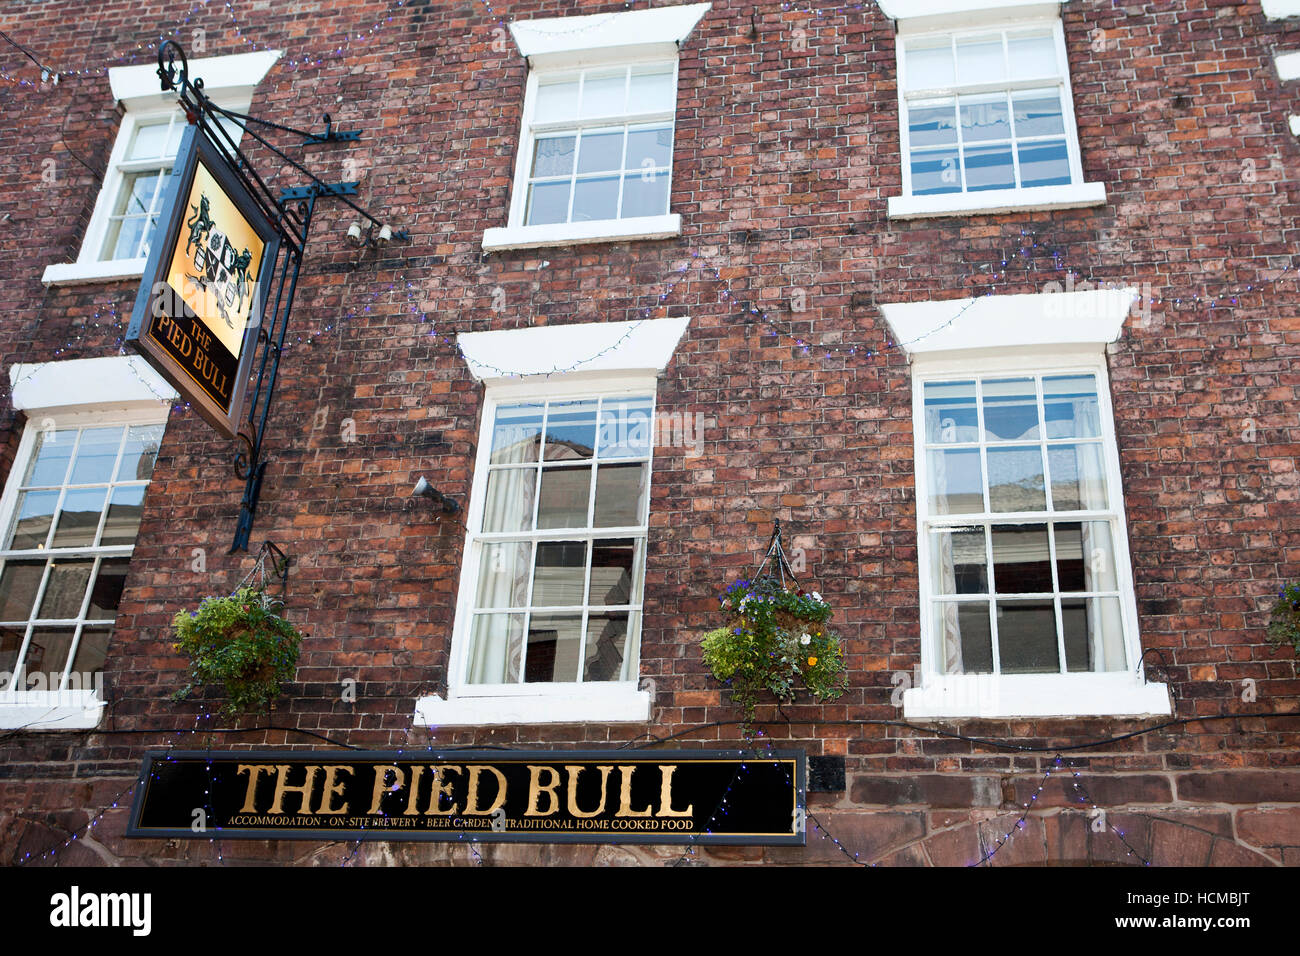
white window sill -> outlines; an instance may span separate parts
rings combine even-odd
[[[571,696],[543,695],[491,696],[466,696],[444,698],[434,695],[418,699],[413,723],[426,727],[502,725],[515,724],[649,722],[651,706],[650,693],[629,687],[602,688],[598,693],[586,688],[575,689]]]
[[[1267,19],[1274,20],[1295,16],[1300,16],[1300,0],[1262,0],[1263,11]]]
[[[1172,711],[1167,685],[1159,683],[1144,683],[1127,672],[1101,674],[1037,675],[966,675],[931,678],[924,687],[905,690],[903,694],[904,718],[914,720],[968,718],[998,718],[1123,716],[1127,717],[1168,716]]]
[[[992,190],[972,193],[949,193],[930,195],[889,197],[888,202],[888,216],[892,219],[906,219],[962,215],[981,215],[1007,212],[1073,208],[1101,205],[1106,201],[1105,185],[1100,182],[1020,189]]]
[[[65,691],[35,691],[0,693],[0,730],[67,731],[92,729],[98,726],[104,713],[105,703],[97,698],[93,690],[69,690]]]
[[[47,286],[74,285],[130,279],[140,280],[147,264],[147,257],[133,259],[94,262],[54,264],[47,266],[42,276],[42,283]]]
[[[592,243],[671,238],[681,235],[681,217],[678,213],[669,215],[629,218],[625,219],[492,228],[485,230],[482,245],[485,251],[534,248]]]

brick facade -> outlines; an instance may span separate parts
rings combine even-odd
[[[1265,639],[1268,612],[1281,585],[1300,578],[1300,372],[1295,248],[1300,237],[1300,146],[1286,122],[1300,107],[1300,83],[1279,83],[1273,53],[1300,47],[1300,21],[1266,21],[1258,4],[1068,2],[1063,18],[1084,174],[1108,193],[1097,208],[906,220],[885,216],[901,180],[894,30],[875,6],[812,15],[782,6],[717,0],[681,51],[671,207],[684,218],[681,238],[482,254],[483,229],[506,224],[528,66],[481,3],[235,5],[239,34],[226,8],[112,3],[24,2],[0,16],[0,26],[60,70],[92,70],[33,87],[38,71],[13,48],[0,49],[0,182],[9,214],[0,227],[3,364],[115,355],[136,293],[134,281],[43,287],[45,266],[76,259],[120,120],[102,66],[150,61],[138,46],[177,26],[188,49],[202,28],[208,56],[272,47],[286,52],[254,94],[254,114],[305,126],[327,111],[338,127],[361,130],[360,144],[288,147],[326,181],[360,178],[360,200],[412,234],[381,253],[344,243],[349,211],[323,204],[313,229],[268,443],[271,461],[254,532],[293,555],[288,611],[307,631],[296,681],[269,719],[229,723],[171,695],[184,681],[168,626],[173,613],[234,585],[251,559],[227,555],[241,492],[227,444],[183,406],[170,415],[108,654],[109,711],[98,732],[0,732],[0,860],[9,864],[60,846],[129,787],[149,746],[325,747],[295,728],[367,748],[479,745],[604,746],[651,734],[688,746],[736,746],[736,711],[701,662],[697,636],[718,624],[716,592],[759,560],[774,516],[785,522],[846,643],[851,689],[835,703],[759,708],[760,725],[775,743],[846,759],[847,789],[810,798],[822,828],[862,861],[898,866],[971,863],[1013,823],[1061,749],[1066,759],[997,863],[1133,863],[1124,844],[1068,801],[1073,771],[1139,856],[1170,865],[1300,864],[1300,687],[1294,653]],[[904,728],[890,693],[920,659],[911,374],[875,303],[1037,292],[1066,276],[1151,289],[1153,313],[1107,349],[1146,675],[1170,685],[1176,718],[1204,718],[1129,737],[1161,719],[970,720]],[[417,476],[468,502],[484,392],[450,342],[458,332],[637,318],[648,308],[692,321],[657,390],[661,412],[704,416],[703,455],[655,450],[640,673],[655,686],[651,723],[412,729],[415,699],[445,690],[464,529],[408,496]],[[125,840],[125,809],[113,809],[55,860],[114,865],[179,860],[337,863],[354,851],[345,844]],[[641,863],[677,860],[681,848],[480,846],[486,863]],[[811,824],[807,848],[700,849],[707,863],[845,863],[846,857]],[[464,845],[364,843],[360,863],[475,863]],[[521,1],[497,12],[521,19],[622,9],[622,4]],[[6,475],[25,422],[6,400],[0,410]],[[280,187],[302,178],[255,145],[248,155]],[[339,698],[345,679],[358,681],[355,704]],[[206,571],[191,571],[194,549],[205,549]]]

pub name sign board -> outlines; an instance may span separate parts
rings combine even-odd
[[[737,844],[804,845],[805,754],[775,751],[761,756],[734,751],[451,751],[439,752],[171,751],[149,753],[144,760],[126,836],[152,838],[458,841],[548,843]]]
[[[243,418],[244,393],[270,286],[266,278],[273,270],[279,245],[277,230],[222,155],[196,125],[185,130],[166,190],[126,339],[218,432],[233,439]]]

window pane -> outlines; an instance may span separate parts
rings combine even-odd
[[[582,643],[582,614],[534,614],[530,618],[524,682],[572,682],[577,680]]]
[[[148,218],[143,216],[111,220],[102,258],[114,260],[136,258],[146,231],[149,227]]]
[[[527,589],[532,546],[529,542],[486,543],[483,548],[475,608],[526,608],[528,601]]]
[[[994,512],[1029,511],[1046,510],[1045,485],[1041,451],[1037,446],[1022,448],[991,448],[987,450],[988,459],[990,510]]]
[[[951,145],[957,142],[956,113],[956,100],[950,100],[941,105],[921,107],[912,107],[908,109],[908,128],[910,145],[914,148],[928,146]]]
[[[940,601],[934,604],[933,624],[939,651],[939,669],[941,673],[953,674],[993,673],[993,663],[991,629],[989,619],[989,606],[987,601],[967,602],[960,603]]]
[[[669,193],[669,174],[667,169],[643,173],[629,172],[624,180],[621,218],[628,218],[665,215],[668,211]]]
[[[116,476],[117,481],[145,480],[150,479],[160,445],[163,432],[163,425],[150,425],[148,426],[133,426],[128,429],[126,444]]]
[[[1106,508],[1107,495],[1101,455],[1102,449],[1100,443],[1075,444],[1050,446],[1048,452],[1052,478],[1053,509],[1059,511],[1082,510],[1097,510]]]
[[[537,91],[537,99],[533,122],[544,123],[567,120],[576,118],[579,90],[579,84],[576,79],[568,82],[546,83],[539,83]]]
[[[1018,147],[1022,186],[1027,187],[1059,185],[1068,184],[1071,180],[1067,148],[1064,141],[1049,143],[1024,144]]]
[[[1005,70],[1002,37],[998,35],[956,41],[958,81],[964,84],[993,82],[1005,79]]]
[[[91,428],[83,430],[70,478],[70,484],[91,484],[111,481],[114,475],[123,431],[121,427],[106,428]]]
[[[574,528],[588,528],[588,512],[592,467],[588,465],[568,468],[547,468],[543,470],[537,520],[537,529]]]
[[[1049,34],[1034,36],[1008,36],[1008,53],[1013,77],[1018,79],[1057,75],[1058,71],[1056,59],[1056,45],[1054,35]]]
[[[907,88],[912,90],[929,89],[952,86],[955,79],[951,41],[946,38],[941,40],[912,42],[905,45],[904,64]]]
[[[483,531],[490,532],[532,530],[533,509],[537,472],[533,467],[494,469],[489,473],[485,509],[483,520]]]
[[[961,97],[960,110],[963,138],[966,143],[993,140],[1006,140],[1011,138],[1010,118],[1006,94],[1000,93]]]
[[[1008,188],[1014,187],[1014,171],[1010,146],[982,146],[968,148],[965,152],[965,174],[967,191],[977,191]]]
[[[30,681],[31,674],[46,673],[46,687],[52,683],[57,687],[63,671],[67,665],[70,648],[75,632],[75,627],[34,628],[23,666],[23,671]]]
[[[496,464],[536,462],[539,457],[544,405],[527,405],[503,406],[497,409],[492,438],[491,464]]]
[[[1018,92],[1013,97],[1015,130],[1017,138],[1057,135],[1064,134],[1064,123],[1059,90],[1054,89]]]
[[[166,173],[160,170],[125,174],[113,215],[122,216],[143,215],[153,211],[153,205],[155,194]]]
[[[86,680],[102,670],[106,657],[107,645],[111,631],[104,627],[84,627],[74,657],[72,669],[73,674],[80,675],[80,685],[84,690],[94,686],[93,681]],[[69,686],[77,686],[70,682]]]
[[[587,74],[583,87],[581,116],[584,118],[619,115],[624,113],[627,83],[627,71],[621,70],[616,73],[601,75]]]
[[[7,690],[12,682],[11,677],[14,673],[18,662],[17,658],[25,636],[25,628],[0,628],[0,690]]]
[[[581,137],[577,172],[582,173],[616,171],[623,168],[623,149],[625,134],[620,130],[615,132],[586,133]]]
[[[180,143],[186,127],[186,123],[172,122],[164,152],[165,159],[173,159],[178,151]],[[237,144],[239,140],[239,135],[242,131],[233,120],[223,120],[218,122],[229,131]]]
[[[107,488],[102,488],[67,490],[61,509],[51,547],[84,547],[93,545],[104,506]]]
[[[671,112],[675,111],[676,101],[676,85],[672,68],[650,72],[633,72],[631,79],[631,88],[627,109],[627,113]]]
[[[533,580],[532,606],[581,606],[583,602],[587,554],[587,543],[579,541],[539,542]]]
[[[924,387],[925,425],[925,440],[930,443],[974,442],[978,440],[978,430],[974,381],[946,383],[927,383]]]
[[[15,550],[44,547],[51,524],[53,513],[58,501],[59,491],[39,491],[37,492],[22,492],[19,496],[16,519],[9,547]]]
[[[601,464],[598,469],[593,527],[614,527],[635,526],[643,524],[649,469],[648,463]]]
[[[497,614],[475,615],[471,629],[470,650],[466,681],[471,684],[515,683],[519,681],[519,667],[523,641],[524,615],[520,614]]]
[[[567,221],[570,186],[568,181],[532,184],[529,189],[527,224],[542,224],[561,223]]]
[[[87,619],[110,620],[115,618],[124,588],[129,562],[128,558],[106,558],[101,561],[100,568],[91,591],[90,602],[87,614]]]
[[[946,595],[988,593],[988,582],[984,527],[966,527],[930,532],[931,586],[933,593]]]
[[[652,401],[647,399],[614,399],[605,401],[601,409],[599,439],[599,455],[602,459],[634,457],[645,457],[650,454],[654,427],[652,416]]]
[[[1095,437],[1100,437],[1099,413],[1096,381],[1093,375],[1044,377],[1043,386],[1046,422],[1046,435],[1048,439]]]
[[[93,566],[92,560],[57,560],[52,563],[48,582],[36,616],[41,619],[70,619],[79,617]]]
[[[1039,424],[1036,387],[1033,379],[984,380],[982,387],[984,408],[985,436],[987,441],[1016,440],[1033,440],[1039,437]]]
[[[960,191],[961,185],[957,151],[955,147],[947,150],[933,150],[922,152],[913,151],[910,159],[911,181],[911,192],[915,195],[935,194]]]
[[[629,679],[623,676],[629,625],[629,612],[607,612],[602,614],[591,613],[588,618],[586,647],[585,651],[583,681],[604,681]]]
[[[994,567],[994,589],[1001,594],[1036,593],[1051,593],[1053,588],[1047,524],[1037,525],[996,526],[992,530],[992,547]]]
[[[637,127],[629,130],[625,164],[624,168],[637,171],[671,167],[673,127]]]
[[[546,461],[587,459],[592,457],[596,436],[596,421],[597,403],[593,401],[551,403],[549,410],[544,457]]]
[[[1061,599],[1068,671],[1121,671],[1126,669],[1126,655],[1124,646],[1123,625],[1119,599],[1115,597]]]
[[[998,600],[997,605],[997,621],[1001,672],[1009,674],[1022,673],[1058,673],[1060,669],[1054,603],[1050,600]]]
[[[101,545],[124,545],[135,544],[135,536],[140,530],[140,516],[144,511],[144,485],[135,485],[128,488],[118,488],[113,490],[113,497],[108,504],[108,518],[104,523],[104,534],[99,541]]]
[[[569,176],[573,171],[576,146],[576,138],[572,135],[540,138],[535,141],[533,166],[531,175],[535,178],[555,176]]]
[[[1109,524],[1105,522],[1062,522],[1054,525],[1058,580],[1059,589],[1063,592],[1092,591],[1110,591],[1118,589],[1114,565],[1115,560]]]
[[[66,477],[77,434],[75,429],[41,431],[37,437],[34,455],[24,482],[24,486],[60,486]]]
[[[617,218],[619,193],[619,176],[611,176],[576,181],[572,217],[573,222],[610,220]]]
[[[139,125],[136,130],[127,155],[128,160],[135,160],[155,158],[161,158],[167,155],[167,145],[170,121],[165,121]]]
[[[27,621],[45,570],[46,561],[43,559],[34,561],[6,561],[0,576],[0,621]]]
[[[638,545],[634,539],[594,540],[593,545],[588,604],[592,606],[622,605],[640,603],[640,586],[634,587]]]
[[[983,485],[978,449],[955,451],[933,451],[928,454],[930,487],[929,492],[931,512],[935,514],[956,514],[979,513],[984,512]]]

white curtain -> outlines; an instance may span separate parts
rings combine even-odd
[[[475,615],[467,677],[467,683],[513,683],[519,680],[523,614],[514,615]],[[511,542],[502,544],[481,544],[475,608],[521,608],[527,605],[528,562],[532,559],[532,542]],[[510,468],[496,471],[490,476],[490,489],[483,524],[485,530],[517,529],[519,515],[531,516],[538,472],[533,468]]]
[[[938,619],[937,641],[941,672],[945,674],[960,674],[963,670],[961,639],[957,602],[943,601],[937,604],[942,612]],[[943,452],[932,452],[929,456],[929,482],[934,514],[950,514],[946,461]],[[941,534],[931,538],[938,541],[937,554],[933,556],[937,570],[936,581],[938,593],[955,594],[955,566],[951,534]],[[951,430],[955,424],[951,419],[941,421],[939,408],[926,408],[926,435],[941,435],[944,429]]]
[[[1091,653],[1091,669],[1095,671],[1123,670],[1126,666],[1123,627],[1118,600],[1109,598],[1089,598],[1086,613]],[[1080,532],[1086,590],[1115,590],[1117,579],[1113,544],[1109,534],[1094,534],[1092,522],[1084,521]],[[1101,443],[1081,443],[1075,446],[1080,505],[1084,509],[1105,510],[1108,504]],[[1096,397],[1073,401],[1073,433],[1076,437],[1100,435],[1099,409]]]

